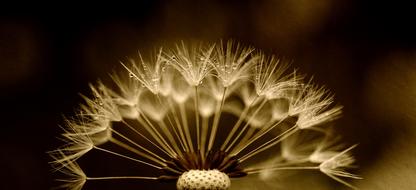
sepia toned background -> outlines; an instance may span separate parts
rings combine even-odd
[[[62,115],[71,115],[81,99],[78,93],[88,93],[88,83],[108,78],[108,72],[121,69],[119,62],[140,51],[146,53],[165,44],[171,44],[182,40],[215,42],[232,39],[293,61],[293,67],[313,78],[316,83],[323,85],[335,93],[337,102],[344,106],[344,116],[337,121],[337,130],[348,144],[359,143],[358,148],[354,151],[360,167],[358,171],[365,179],[352,182],[363,189],[414,189],[416,185],[416,140],[416,32],[414,28],[416,15],[411,6],[403,1],[386,2],[333,0],[310,1],[306,0],[210,1],[185,1],[140,1],[133,4],[67,4],[29,5],[25,4],[5,5],[0,8],[0,128],[0,189],[9,190],[31,189],[38,190],[49,189],[54,183],[46,152],[58,146],[59,126],[62,122]],[[289,178],[287,189],[343,189],[344,187],[328,179],[312,175],[305,178]],[[142,189],[142,182],[118,186],[107,182],[101,189],[118,187],[129,189]],[[117,165],[108,164],[101,166],[111,168]],[[258,188],[262,187],[254,184],[245,184]],[[161,185],[160,189],[171,187]]]

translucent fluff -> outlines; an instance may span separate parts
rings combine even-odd
[[[170,50],[164,51],[160,50],[153,59],[145,60],[140,55],[138,60],[131,59],[128,63],[121,63],[126,71],[111,75],[114,83],[91,85],[92,96],[84,96],[85,100],[73,117],[66,117],[63,136],[66,144],[56,150],[50,152],[53,167],[68,176],[61,187],[73,190],[80,190],[87,181],[113,180],[121,184],[120,179],[157,181],[161,183],[170,183],[180,189],[232,189],[234,183],[257,178],[261,181],[273,180],[279,172],[311,170],[324,174],[348,187],[355,188],[347,178],[360,179],[357,175],[347,172],[354,162],[354,158],[349,153],[354,146],[344,147],[333,134],[328,124],[341,116],[341,106],[334,105],[333,95],[323,88],[309,82],[303,83],[303,77],[294,72],[288,72],[289,64],[273,56],[268,56],[252,47],[246,48],[231,41],[225,43],[191,46],[182,43]],[[81,157],[88,159],[89,152],[100,152],[110,157],[117,157],[125,160],[133,165],[139,164],[147,172],[136,175],[89,176],[76,161]]]

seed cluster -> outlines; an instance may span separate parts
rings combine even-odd
[[[229,178],[226,174],[221,172],[217,170],[190,170],[188,171],[183,173],[179,178],[177,182],[177,189],[180,190],[225,190],[229,188],[231,183]]]

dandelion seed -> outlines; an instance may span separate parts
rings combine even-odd
[[[317,87],[312,85],[305,85],[299,89],[296,95],[290,97],[289,114],[290,115],[298,117],[297,125],[302,129],[309,128],[315,126],[319,124],[324,124],[331,121],[336,119],[340,116],[341,112],[342,106],[333,106],[333,95],[329,94],[327,90],[321,87]]]
[[[217,45],[216,52],[215,61],[212,61],[212,65],[217,73],[217,76],[221,81],[224,87],[228,87],[232,85],[236,82],[245,79],[249,79],[249,71],[253,65],[252,62],[257,58],[251,57],[254,50],[254,48],[243,48],[237,43],[230,41],[228,41],[226,45],[222,45],[222,41],[218,47]]]
[[[103,120],[118,121],[122,120],[122,118],[118,110],[118,108],[112,97],[110,96],[110,92],[106,86],[100,82],[99,81],[97,87],[94,87],[94,86],[90,84],[90,88],[93,93],[94,98],[91,99],[83,95],[82,96],[85,100],[86,104],[82,105],[81,104],[80,114],[84,115],[85,117],[89,117],[93,118],[98,121],[99,120]]]
[[[126,77],[128,74],[123,75],[119,74],[112,74],[111,77],[116,85],[118,89],[114,90],[108,90],[110,95],[112,98],[114,103],[117,105],[120,115],[125,118],[130,118],[132,119],[137,118],[139,113],[137,109],[138,108],[139,98],[143,92],[143,88],[141,87],[140,82],[135,79],[131,77]]]
[[[136,60],[132,59],[130,59],[130,63],[131,67],[126,66],[124,63],[121,63],[126,69],[129,73],[130,78],[133,78],[137,80],[145,87],[155,94],[158,94],[160,90],[160,85],[162,74],[162,70],[163,70],[165,66],[165,62],[163,58],[162,57],[162,49],[160,49],[158,53],[154,62],[149,61],[145,61],[142,57],[140,53],[139,54],[139,63],[136,63]]]
[[[202,80],[212,71],[211,64],[211,58],[214,46],[208,47],[203,47],[202,45],[194,46],[188,49],[182,41],[182,45],[177,45],[175,50],[168,52],[166,58],[170,64],[182,74],[183,78],[187,81],[189,85],[194,86],[198,86],[202,84]]]
[[[62,135],[66,138],[64,139],[63,139],[66,144],[56,150],[48,152],[54,159],[51,163],[53,167],[57,170],[59,170],[62,168],[66,168],[68,164],[75,162],[75,161],[88,152],[93,149],[94,145],[94,143],[88,136],[83,133],[79,133],[72,129],[73,131],[64,134]]]
[[[199,190],[221,190],[232,189],[235,182],[257,178],[266,182],[273,179],[277,174],[290,170],[314,170],[322,173],[347,186],[354,188],[345,178],[360,179],[357,175],[347,172],[354,160],[349,153],[352,147],[340,152],[342,145],[328,133],[330,129],[322,126],[338,118],[342,107],[333,105],[333,96],[325,89],[312,84],[303,82],[303,77],[294,72],[286,74],[288,65],[273,56],[267,57],[261,53],[254,53],[254,48],[244,48],[234,42],[228,41],[226,45],[196,46],[188,48],[183,42],[170,52],[159,51],[154,61],[145,61],[139,55],[139,61],[131,60],[129,65],[122,64],[127,71],[124,75],[116,74],[111,75],[115,85],[114,90],[100,82],[91,86],[92,98],[84,97],[86,103],[81,105],[74,118],[66,119],[63,136],[67,144],[51,152],[53,168],[69,176],[61,187],[73,190],[80,190],[87,181],[118,180],[147,180],[174,184],[178,190],[194,189]],[[90,176],[82,170],[76,161],[81,157],[88,159],[91,150],[103,153],[107,156],[123,159],[128,163],[140,165],[146,168],[146,172],[131,176],[120,175],[108,176]],[[275,183],[264,183],[270,185]]]
[[[338,153],[332,157],[326,160],[319,165],[319,169],[325,174],[337,181],[341,183],[354,189],[358,189],[357,188],[346,182],[339,177],[358,179],[362,178],[358,176],[345,171],[345,168],[350,168],[352,163],[354,163],[354,159],[348,154],[349,151],[355,147],[356,146],[351,146],[351,147],[343,151]]]
[[[295,88],[298,83],[298,80],[289,80],[291,76],[289,75],[284,75],[289,65],[281,60],[276,58],[273,56],[267,57],[262,53],[257,53],[259,58],[255,61],[254,70],[254,78],[255,90],[259,96],[264,96],[270,99],[277,94],[284,92],[284,89],[288,88],[289,89]]]
[[[64,167],[60,167],[56,169],[66,176],[66,178],[64,179],[57,179],[57,181],[65,182],[58,188],[76,190],[81,190],[83,186],[87,180],[87,178],[85,174],[77,163],[68,161],[62,163]],[[52,156],[55,160],[60,160],[61,158],[59,157],[65,157],[66,155],[61,152],[60,153]]]

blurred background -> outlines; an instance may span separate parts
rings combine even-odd
[[[335,93],[337,102],[344,106],[344,115],[337,123],[337,130],[347,143],[360,143],[354,152],[360,166],[359,172],[365,179],[352,182],[363,189],[416,189],[416,131],[416,32],[414,28],[416,13],[410,4],[404,1],[332,0],[309,1],[305,0],[209,1],[137,1],[133,4],[40,4],[32,5],[26,4],[4,5],[0,6],[0,115],[1,119],[0,158],[0,189],[30,189],[37,190],[50,189],[54,178],[47,163],[50,159],[45,152],[54,149],[61,144],[56,138],[61,131],[58,126],[62,121],[62,115],[71,115],[81,99],[79,93],[88,94],[88,83],[101,79],[108,79],[108,72],[121,69],[119,62],[140,51],[146,53],[163,45],[185,40],[216,42],[221,39],[232,39],[293,61],[293,66],[309,76],[313,76],[316,83],[323,85]],[[331,183],[319,187],[312,179],[306,179],[307,189],[340,189],[344,187]],[[306,189],[295,183],[287,189]]]

